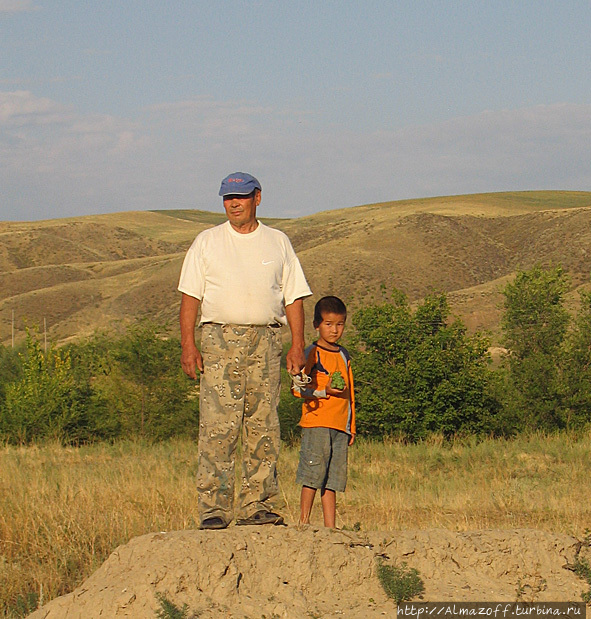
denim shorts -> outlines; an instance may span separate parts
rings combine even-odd
[[[350,436],[346,433],[336,429],[319,427],[302,428],[300,458],[296,476],[296,483],[316,489],[327,489],[340,492],[345,490],[347,478],[347,468],[348,446]]]

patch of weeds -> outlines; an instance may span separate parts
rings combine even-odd
[[[18,595],[15,602],[6,608],[6,617],[25,617],[39,608],[39,595],[33,591],[29,593]]]
[[[582,600],[587,603],[591,603],[591,565],[589,563],[586,558],[577,557],[577,558],[571,567],[572,571],[579,577],[585,581],[590,587],[588,591],[582,593]]]
[[[525,592],[525,588],[520,578],[516,587],[516,601],[522,601]]]
[[[584,547],[591,547],[591,529],[585,529],[583,538],[579,543],[574,562],[565,566],[566,568],[571,570],[580,578],[586,582],[590,587],[588,591],[581,593],[582,600],[587,603],[591,603],[591,566],[586,558],[579,556],[580,550]]]
[[[361,522],[357,521],[359,522],[355,522],[352,526],[348,526],[346,525],[342,527],[342,530],[347,531],[352,531],[357,532],[361,531]]]
[[[189,608],[186,603],[180,608],[175,604],[166,598],[166,596],[158,592],[156,596],[162,608],[156,612],[157,619],[195,619],[199,616],[195,614],[189,615]]]
[[[404,562],[399,566],[393,566],[384,564],[382,559],[378,557],[377,564],[377,574],[379,582],[387,595],[395,600],[397,604],[407,601],[421,595],[424,591],[424,584],[417,569],[411,568]]]
[[[546,580],[537,574],[532,581],[534,582],[525,583],[519,578],[516,590],[516,601],[519,602],[526,602],[524,601],[534,602],[538,597],[541,592],[546,590],[547,586]],[[532,599],[526,600],[526,593]]]

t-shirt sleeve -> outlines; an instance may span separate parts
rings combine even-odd
[[[200,244],[197,237],[190,247],[185,257],[181,271],[179,281],[178,290],[183,293],[201,300],[203,299],[205,284],[202,268],[202,262],[200,259]]]
[[[286,261],[283,272],[282,283],[284,302],[286,306],[291,304],[296,300],[300,298],[310,296],[312,292],[307,282],[301,265],[291,245],[288,240],[286,250]]]

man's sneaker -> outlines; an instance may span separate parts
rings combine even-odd
[[[201,523],[200,529],[224,529],[229,525],[220,517],[211,517],[203,520]]]
[[[264,510],[260,510],[249,517],[244,519],[239,519],[236,521],[236,525],[262,525],[266,524],[281,525],[285,524],[282,516],[273,512]]]

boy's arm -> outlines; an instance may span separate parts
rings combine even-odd
[[[350,360],[348,363],[348,375],[350,388],[349,389],[349,394],[352,418],[351,419],[351,437],[349,445],[352,445],[355,439],[356,431],[355,403],[354,381],[352,369]]]
[[[318,389],[311,376],[314,371],[315,359],[315,347],[313,346],[307,350],[308,354],[306,360],[303,370],[299,373],[291,376],[292,382],[291,390],[293,395],[304,399],[326,399],[328,396],[325,389]]]
[[[291,391],[294,396],[306,399],[324,399],[328,397],[326,390],[315,389],[310,382],[305,381],[300,374],[291,377],[292,379],[292,384]],[[306,376],[305,372],[303,375]]]

